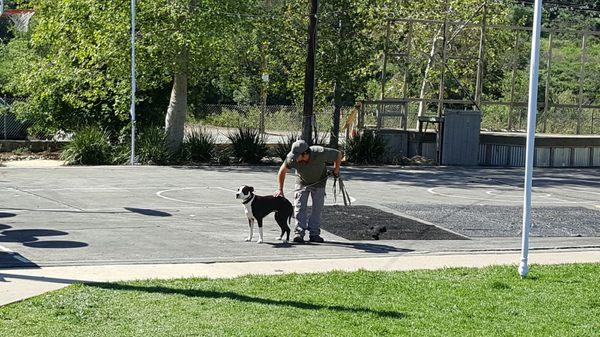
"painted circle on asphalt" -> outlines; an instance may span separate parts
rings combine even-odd
[[[211,208],[234,207],[239,207],[241,203],[239,200],[234,199],[234,194],[238,191],[220,187],[208,187],[186,187],[163,190],[156,193],[156,196],[163,199],[176,202],[196,205]],[[177,192],[188,191],[192,191],[194,190],[207,190],[209,194],[208,196],[203,194],[199,196],[197,200],[191,200],[189,196],[179,197]],[[227,197],[231,197],[232,201],[231,202],[215,203],[217,202],[206,201],[207,198],[214,198],[214,193],[221,193],[225,201]],[[326,203],[325,206],[330,206],[343,204],[343,199],[340,194],[337,198],[337,203]],[[350,197],[351,204],[356,202],[355,197]],[[333,198],[331,198],[332,202]]]
[[[199,206],[219,208],[224,207],[239,207],[239,204],[235,202],[234,195],[236,191],[220,187],[209,187],[206,186],[202,187],[188,187],[168,189],[157,192],[156,196],[166,200],[182,203],[197,205]],[[202,193],[195,193],[199,198],[194,199],[188,195],[182,197],[177,195],[187,191],[195,191],[202,190],[206,190],[208,194]],[[205,199],[213,199],[217,196],[216,193],[223,195],[223,200],[227,200],[228,195],[231,198],[231,202],[222,202],[220,203],[208,201]]]
[[[454,199],[462,199],[482,201],[506,202],[510,203],[523,201],[523,193],[517,189],[501,192],[496,189],[484,188],[477,188],[463,189],[443,187],[434,187],[427,190],[432,195]],[[532,198],[537,200],[533,201],[537,204],[594,204],[598,201],[588,200],[564,200],[549,193],[533,191]],[[564,189],[561,191],[568,192],[580,193],[581,191]],[[575,199],[574,197],[565,196],[566,198]]]

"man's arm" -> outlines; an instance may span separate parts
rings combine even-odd
[[[278,172],[277,180],[278,182],[278,188],[274,195],[276,197],[280,196],[284,196],[283,190],[285,178],[288,170],[285,161],[281,166]]]

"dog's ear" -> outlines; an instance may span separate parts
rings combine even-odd
[[[250,186],[249,189],[250,192],[254,192],[254,188]]]

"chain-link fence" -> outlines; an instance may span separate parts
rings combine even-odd
[[[203,104],[194,108],[187,123],[189,125],[194,125],[201,124],[206,126],[210,126],[232,128],[244,127],[260,129],[262,118],[265,132],[276,134],[285,134],[297,132],[301,132],[302,128],[303,109],[302,106],[271,105],[263,107],[258,105],[221,105]],[[315,119],[313,124],[319,133],[327,133],[332,129],[333,107],[317,107],[315,110]],[[342,125],[353,107],[342,107],[340,114],[341,125]]]
[[[578,108],[562,108],[554,107],[545,111],[540,111],[537,116],[537,121],[536,132],[545,134],[586,135],[595,135],[600,134],[600,110],[589,108],[582,108],[580,112]],[[517,107],[510,109],[505,106],[484,106],[482,116],[482,130],[492,131],[526,132],[527,124],[527,107]]]
[[[269,106],[263,107],[256,105],[218,105],[204,104],[196,107],[193,111],[188,124],[231,128],[244,127],[259,129],[261,121],[261,113],[264,117],[265,132],[275,134],[283,134],[301,131],[303,111],[301,106]],[[553,108],[546,114],[539,112],[537,120],[537,132],[551,134],[586,134],[593,135],[600,134],[600,110],[592,109],[582,109],[582,113],[578,114],[578,109],[564,109]],[[375,100],[369,104],[365,101],[361,112],[362,126],[369,127],[375,127],[379,124],[381,128],[403,129],[406,122],[406,129],[417,129],[419,102],[408,102],[406,117],[400,105],[389,103],[383,106]],[[511,109],[507,106],[493,105],[485,105],[482,111],[482,130],[502,132],[526,132],[527,112],[525,107],[515,107]],[[333,107],[321,107],[315,109],[317,131],[323,133],[328,133],[332,126]],[[342,127],[352,112],[353,107],[346,106],[341,109],[340,116],[340,126]],[[425,109],[424,116],[436,117],[436,112]],[[378,124],[378,112],[380,120]]]
[[[44,123],[35,123],[35,120],[21,118],[15,112],[14,106],[17,102],[14,98],[0,96],[0,140],[66,140],[66,135],[49,133],[48,131],[43,128]]]
[[[16,116],[11,112],[11,108],[13,103],[13,100],[9,98],[4,98],[0,97],[0,140],[20,140],[27,139],[28,135],[27,131],[29,126],[27,122],[22,121],[18,120]]]

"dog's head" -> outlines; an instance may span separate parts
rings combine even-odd
[[[254,188],[250,186],[244,185],[241,185],[236,193],[236,199],[243,199],[243,200],[247,199],[251,197],[254,191]]]

